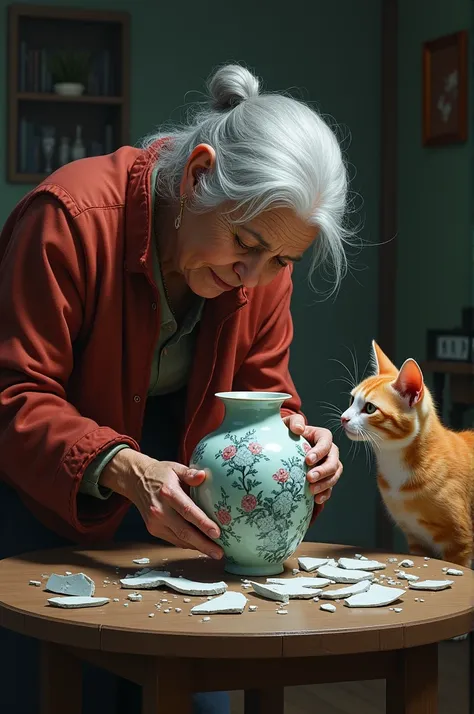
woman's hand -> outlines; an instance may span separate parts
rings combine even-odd
[[[311,467],[315,467],[308,471],[307,476],[308,480],[311,485],[311,491],[314,495],[316,503],[321,504],[328,500],[343,471],[343,467],[339,459],[339,449],[333,442],[331,433],[328,429],[306,425],[302,416],[297,414],[293,414],[283,418],[284,422],[293,433],[304,437],[311,444],[311,449],[307,452],[305,462]]]
[[[220,529],[192,500],[181,487],[182,483],[192,486],[199,486],[205,478],[205,472],[189,468],[176,462],[158,461],[131,449],[121,449],[103,470],[100,480],[100,484],[126,497],[138,508],[149,532],[154,536],[167,541],[179,547],[195,549],[215,559],[220,559],[223,554],[222,549],[210,539],[219,537]]]

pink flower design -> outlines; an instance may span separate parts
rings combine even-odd
[[[228,525],[231,523],[232,519],[230,512],[226,509],[224,508],[220,508],[217,512],[216,514],[217,518],[222,525]]]
[[[256,508],[258,501],[257,503],[257,499],[254,495],[250,494],[248,494],[242,498],[241,505],[242,509],[246,512],[250,512],[254,510]]]
[[[286,483],[289,477],[289,472],[282,468],[281,468],[272,476],[273,480],[281,484]]]
[[[234,445],[230,445],[223,449],[222,454],[222,458],[225,460],[229,460],[234,457],[237,451],[236,447]]]
[[[303,444],[303,449],[305,453],[307,453],[309,452],[311,448],[309,444],[305,442]]]
[[[254,455],[256,455],[260,454],[262,450],[262,446],[257,442],[253,442],[249,444],[248,448],[250,452]]]

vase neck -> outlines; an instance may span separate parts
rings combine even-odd
[[[275,416],[280,416],[280,411],[283,401],[272,400],[267,402],[263,400],[241,400],[223,399],[225,410],[225,420],[240,421],[250,421],[255,422],[264,421]]]

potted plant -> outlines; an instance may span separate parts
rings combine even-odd
[[[82,51],[70,51],[66,50],[55,53],[51,58],[50,63],[50,69],[53,80],[53,89],[58,94],[66,96],[78,96],[83,94],[87,83],[91,67],[91,58],[90,53]]]

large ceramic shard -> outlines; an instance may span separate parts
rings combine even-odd
[[[170,576],[170,573],[166,571],[151,570],[147,569],[145,573],[141,572],[134,575],[127,575],[127,577],[120,580],[122,587],[133,589],[152,589],[160,587],[163,583],[165,578]]]
[[[406,592],[406,590],[373,584],[367,591],[360,594],[349,597],[345,602],[346,606],[354,608],[371,607],[379,607],[386,606],[400,599]]]
[[[305,557],[298,558],[298,563],[301,569],[307,572],[311,572],[322,566],[327,564],[329,559]]]
[[[81,597],[92,597],[95,592],[95,585],[93,580],[83,573],[78,573],[73,575],[64,575],[52,574],[47,581],[45,587],[46,591],[56,593],[60,595],[76,596]]]
[[[243,593],[231,591],[229,591],[211,600],[198,604],[191,609],[191,614],[201,614],[205,615],[216,614],[242,614],[248,600]]]
[[[84,597],[66,596],[64,597],[59,597],[49,598],[48,601],[52,606],[69,609],[80,608],[95,607],[107,604],[109,602],[109,598],[99,597]]]
[[[349,570],[341,568],[337,568],[327,565],[318,569],[318,575],[324,578],[327,578],[337,583],[347,584],[351,584],[363,581],[364,580],[372,580],[374,577],[373,573],[360,570]]]
[[[371,584],[370,580],[366,580],[341,588],[326,590],[322,591],[320,595],[320,599],[330,599],[334,600],[347,598],[351,596],[366,592],[370,588]]]
[[[373,571],[382,570],[386,568],[386,564],[382,562],[374,560],[370,560],[345,558],[340,558],[338,562],[339,566],[345,569],[351,570],[351,569],[367,571]]]
[[[409,582],[409,588],[415,590],[438,591],[444,590],[449,588],[453,585],[454,581],[450,580],[423,580],[425,581]]]
[[[267,578],[267,583],[276,585],[291,586],[290,584],[295,584],[299,587],[307,587],[316,589],[323,588],[331,583],[330,579],[307,576],[301,576],[303,577],[287,578]]]

